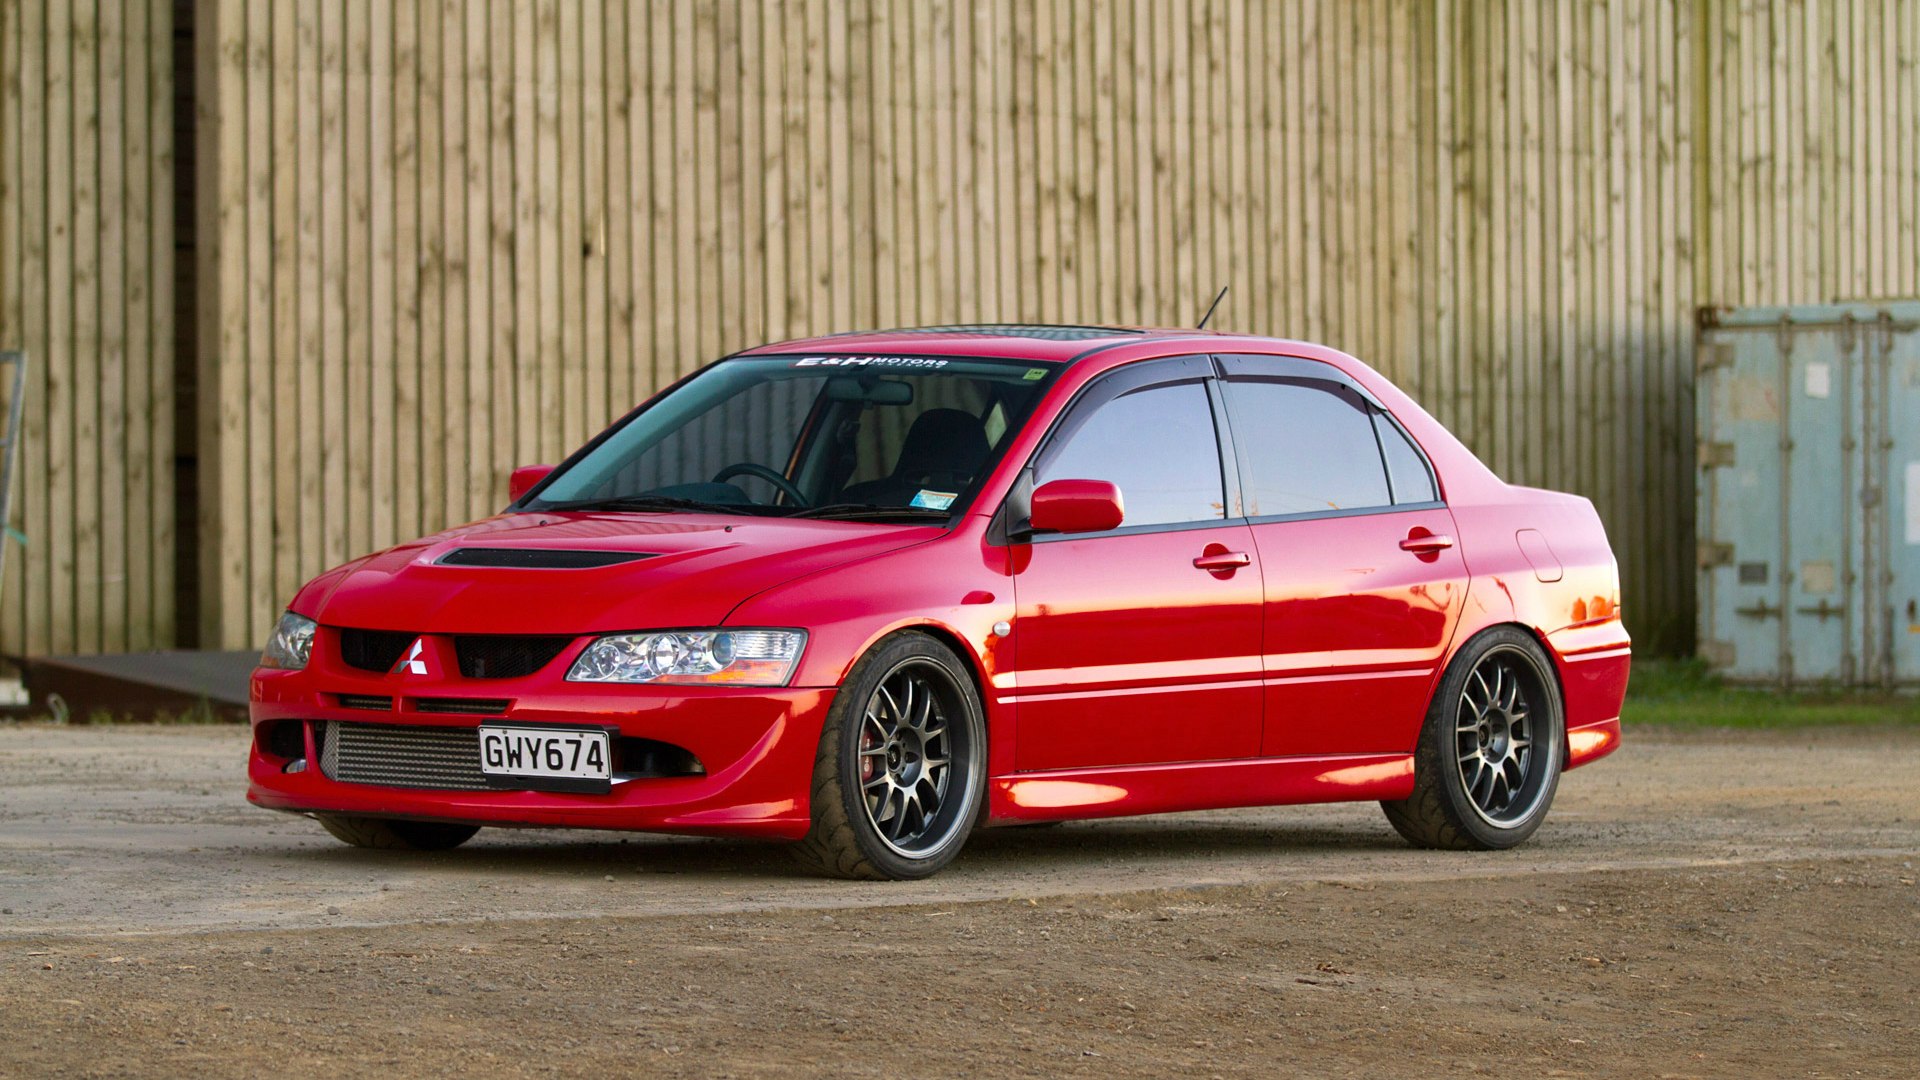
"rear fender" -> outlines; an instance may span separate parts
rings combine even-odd
[[[1561,683],[1566,708],[1567,760],[1569,769],[1606,755],[1619,744],[1619,719],[1630,667],[1631,642],[1619,609],[1620,577],[1603,525],[1589,500],[1577,496],[1517,487],[1501,502],[1454,509],[1472,579],[1463,625],[1455,640],[1463,643],[1490,626],[1509,621],[1530,629],[1548,650]]]

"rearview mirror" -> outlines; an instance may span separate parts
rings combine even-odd
[[[831,401],[882,405],[901,406],[911,404],[914,399],[914,387],[909,383],[879,379],[864,380],[853,377],[834,377],[829,380],[826,387],[827,396]]]
[[[1062,533],[1102,532],[1119,527],[1125,516],[1120,488],[1108,481],[1080,479],[1059,479],[1044,484],[1034,490],[1030,499],[1029,523],[1032,530]]]
[[[525,494],[542,481],[554,470],[555,466],[549,464],[524,466],[514,469],[510,475],[509,486],[509,502],[518,502]]]

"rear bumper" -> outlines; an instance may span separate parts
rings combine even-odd
[[[809,784],[822,728],[835,693],[833,689],[753,689],[689,687],[607,687],[527,680],[504,681],[488,695],[512,700],[505,712],[496,716],[425,714],[412,709],[413,694],[399,694],[385,677],[346,678],[310,671],[258,671],[252,679],[250,712],[255,735],[249,756],[249,801],[270,809],[449,821],[494,826],[541,826],[801,838],[809,828]],[[321,773],[313,723],[303,725],[307,768],[287,773],[291,759],[268,750],[263,727],[281,721],[334,721],[467,728],[499,722],[589,724],[617,729],[620,735],[667,742],[691,751],[705,767],[704,775],[642,778],[617,783],[607,795],[501,790],[476,791],[404,788],[337,781]],[[392,711],[341,708],[340,694],[392,694]],[[451,686],[426,686],[425,695],[450,690]],[[475,697],[473,682],[459,688]]]
[[[1599,760],[1616,750],[1622,741],[1620,719],[1631,668],[1631,643],[1618,617],[1567,628],[1549,636],[1563,688],[1569,769]]]
[[[1620,721],[1616,718],[1572,729],[1567,732],[1568,756],[1566,768],[1571,769],[1596,761],[1610,754],[1619,747],[1622,739]]]

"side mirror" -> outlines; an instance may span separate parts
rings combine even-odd
[[[1061,479],[1045,483],[1033,491],[1030,502],[1029,523],[1032,530],[1063,533],[1101,532],[1119,527],[1124,518],[1122,495],[1117,486],[1107,480]]]
[[[550,465],[530,465],[514,469],[510,476],[509,485],[509,502],[516,502],[551,473],[556,466]]]

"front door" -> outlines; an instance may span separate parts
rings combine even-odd
[[[1121,527],[1101,534],[1040,535],[1014,547],[1017,769],[1028,771],[1242,758],[1258,754],[1261,718],[1260,681],[1261,574],[1251,529],[1229,516],[1209,364],[1204,358],[1183,358],[1124,368],[1096,383],[1054,430],[1032,469],[1035,486],[1056,479],[1107,480],[1121,490],[1125,513]]]

